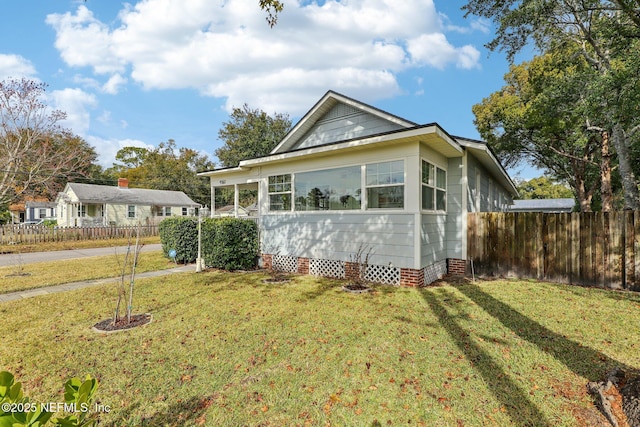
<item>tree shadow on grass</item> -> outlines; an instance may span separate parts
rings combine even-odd
[[[209,396],[203,397],[193,397],[187,400],[177,400],[166,408],[150,416],[139,419],[136,425],[143,427],[178,427],[186,425],[195,425],[199,422],[207,424],[204,414],[209,406],[213,403],[215,397]],[[134,416],[134,412],[141,406],[137,404],[126,409],[120,413],[118,419],[105,426],[110,427],[115,427],[129,423]]]
[[[592,381],[601,381],[607,370],[617,367],[629,370],[628,366],[596,350],[569,339],[543,326],[512,308],[507,304],[482,291],[478,285],[462,285],[455,288],[523,339],[535,345],[541,350],[551,355],[576,374]]]
[[[473,340],[465,329],[459,323],[457,318],[467,318],[463,316],[451,315],[441,301],[440,296],[436,295],[434,288],[420,290],[422,296],[429,306],[431,310],[438,319],[442,328],[444,328],[458,348],[472,364],[473,368],[481,375],[491,392],[502,404],[513,421],[519,425],[536,426],[547,426],[551,425],[542,412],[529,399],[526,393],[504,372],[499,364]],[[443,288],[438,288],[438,293],[450,293]]]

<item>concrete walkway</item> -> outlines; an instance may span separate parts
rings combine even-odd
[[[0,267],[17,265],[18,264],[25,264],[73,259],[100,256],[112,256],[116,253],[121,255],[126,253],[128,247],[124,246],[117,247],[92,248],[82,249],[75,249],[44,252],[38,252],[15,254],[0,254]],[[149,244],[142,247],[142,252],[158,251],[162,249],[161,244]]]
[[[46,287],[8,293],[4,294],[0,294],[0,303],[40,296],[90,287],[117,282],[118,278],[107,278],[76,282]],[[180,266],[170,269],[154,271],[136,274],[136,279],[155,277],[159,277],[172,274],[186,272],[195,272],[195,265],[187,265],[185,266]]]

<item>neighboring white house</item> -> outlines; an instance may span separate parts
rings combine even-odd
[[[245,208],[241,206],[238,206],[238,210],[236,215],[236,210],[234,205],[228,205],[218,208],[216,208],[215,212],[211,212],[213,217],[245,217],[249,216],[249,211]]]
[[[214,201],[216,188],[234,188],[237,207],[239,189],[258,189],[258,210],[262,258],[286,270],[325,276],[343,277],[359,247],[370,251],[368,278],[383,283],[418,285],[430,283],[448,272],[459,272],[465,268],[467,256],[467,212],[506,210],[517,193],[513,182],[487,145],[480,141],[451,136],[436,123],[420,125],[329,90],[292,129],[268,156],[242,161],[238,167],[210,171],[199,174],[210,177]]]
[[[25,204],[25,222],[37,221],[47,219],[56,219],[56,202],[27,201]]]
[[[178,191],[157,190],[134,188],[128,188],[128,180],[120,178],[117,186],[111,186],[76,183],[68,183],[63,192],[59,193],[56,200],[57,208],[57,222],[59,226],[92,226],[151,224],[155,224],[169,216],[183,216],[194,215],[195,209],[201,206],[189,198],[185,193]]]

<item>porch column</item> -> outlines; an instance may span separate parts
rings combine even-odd
[[[215,197],[215,193],[216,187],[212,185],[211,188],[211,212],[210,216],[213,217],[215,213],[216,209]]]
[[[234,214],[235,218],[238,218],[239,214],[238,208],[239,206],[239,193],[238,184],[234,184]]]

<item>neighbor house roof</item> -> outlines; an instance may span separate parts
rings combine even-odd
[[[122,187],[77,183],[68,183],[65,189],[65,193],[70,189],[78,198],[81,203],[97,203],[120,204],[143,205],[174,206],[191,206],[195,207],[200,205],[192,200],[184,193],[180,191],[159,190],[135,188],[120,188]]]
[[[53,208],[57,207],[55,202],[50,202],[32,201],[28,201],[26,202],[25,203],[25,208]]]
[[[556,199],[541,199],[519,200],[514,200],[512,206],[510,206],[510,211],[515,212],[571,212],[575,205],[575,200],[572,198],[560,198]]]

